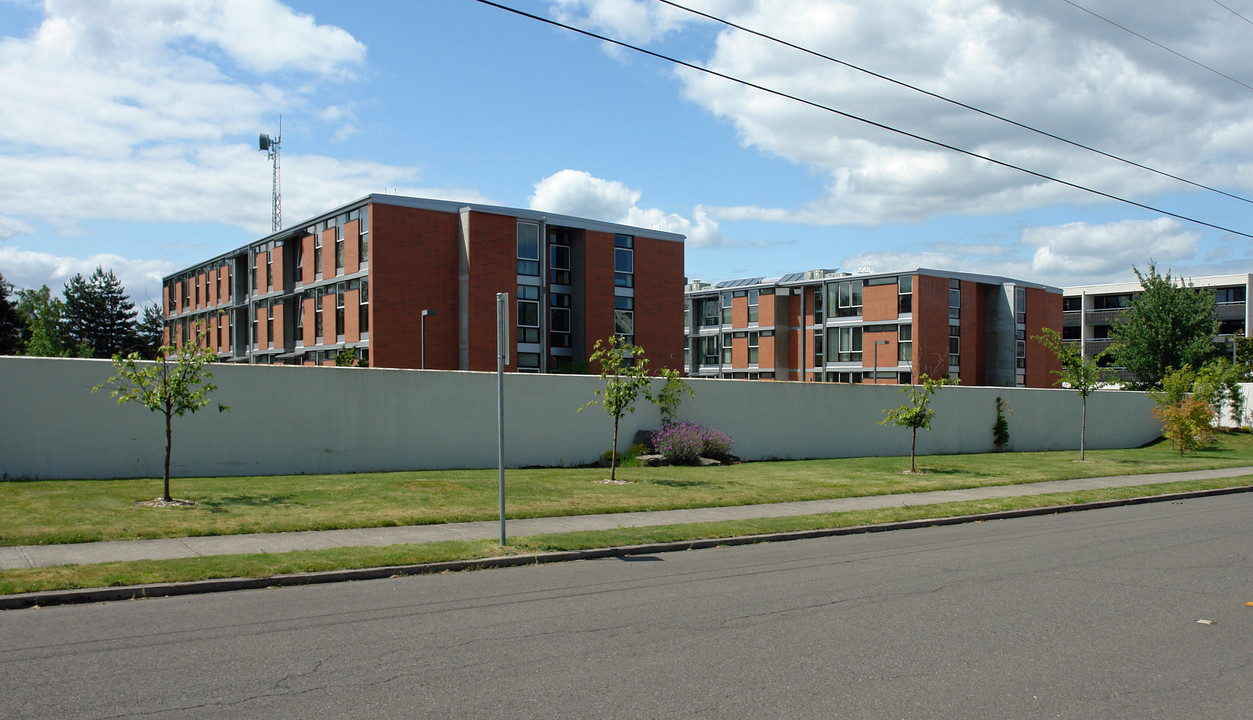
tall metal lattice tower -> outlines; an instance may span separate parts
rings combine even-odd
[[[273,168],[272,189],[272,233],[281,230],[281,171],[280,156],[281,134],[281,115],[279,121],[279,134],[272,138],[267,134],[263,133],[259,135],[259,150],[267,153],[267,159],[271,160]]]

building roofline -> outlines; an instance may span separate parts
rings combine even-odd
[[[1142,291],[1142,284],[1138,280],[1125,282],[1088,285],[1070,286],[1063,288],[1063,294],[1070,296],[1085,294],[1117,294]],[[1172,274],[1172,280],[1181,279],[1198,287],[1216,287],[1232,285],[1253,285],[1253,274],[1243,273],[1195,277],[1177,276]]]
[[[1007,277],[955,271],[949,271],[930,268],[911,268],[888,272],[856,273],[839,272],[833,275],[809,279],[801,278],[785,281],[780,278],[804,273],[790,273],[781,277],[736,279],[710,282],[710,287],[689,291],[684,294],[713,294],[730,290],[739,290],[774,286],[783,287],[800,287],[831,282],[904,275],[922,275],[980,282],[987,284],[1010,284],[1062,294],[1063,289],[1059,287]],[[722,283],[739,283],[733,285]]]

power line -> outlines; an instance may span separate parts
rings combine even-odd
[[[880,129],[1042,179],[1183,221],[1253,239],[1253,234],[1218,225],[1135,201],[1048,175],[878,122],[722,73],[590,31],[504,5],[492,0],[475,0],[480,3],[536,21],[576,33],[722,79],[872,126]]]
[[[1253,90],[1253,87],[1241,81],[1157,42],[1118,23],[1094,12],[1070,0],[1062,0],[1068,4],[1084,12],[1147,42],[1180,58],[1222,77],[1247,89]]]
[[[1253,24],[1253,20],[1251,20],[1235,10],[1219,1],[1220,0],[1211,0],[1216,4],[1230,12],[1246,22]]]
[[[1081,149],[1205,190],[1213,192],[1253,205],[1253,199],[1229,192],[1181,177],[1087,145],[979,108],[853,64],[740,25],[722,18],[684,6],[670,0],[657,0],[665,4],[802,52],[897,85],[956,106]]]

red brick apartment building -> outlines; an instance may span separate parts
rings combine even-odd
[[[696,281],[685,286],[686,371],[689,376],[731,378],[895,384],[908,384],[922,374],[958,378],[964,385],[1052,387],[1060,365],[1054,356],[1031,338],[1047,327],[1060,331],[1062,324],[1062,289],[1005,278],[918,268],[898,273],[853,274],[817,269],[776,278],[749,278],[710,284]]]
[[[684,276],[684,236],[579,218],[518,209],[378,194],[355,201],[164,278],[166,342],[187,343],[199,336],[226,361],[257,364],[333,364],[337,353],[350,347],[372,367],[496,370],[496,294],[507,293],[510,299],[510,372],[551,372],[587,358],[595,341],[618,333],[644,348],[654,366],[680,369],[684,335],[678,310],[682,303]]]

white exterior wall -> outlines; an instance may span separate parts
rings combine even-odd
[[[214,365],[214,402],[196,414],[174,419],[172,475],[215,476],[496,467],[496,377],[494,373],[313,367]],[[92,394],[90,389],[113,375],[112,363],[102,360],[0,357],[0,476],[11,478],[96,478],[161,476],[164,445],[162,417],[138,405],[118,406],[105,390]],[[909,454],[909,430],[878,425],[884,410],[906,401],[896,386],[721,380],[688,380],[697,395],[685,399],[678,416],[727,432],[735,441],[734,453],[747,460]],[[597,377],[511,374],[505,376],[506,463],[511,467],[582,464],[596,460],[610,445],[612,423],[600,405],[575,413],[601,383]],[[1079,442],[1080,398],[1064,390],[945,387],[932,400],[937,413],[932,430],[919,432],[919,454],[991,452],[996,396],[1005,397],[1009,405],[1010,450],[1076,450]],[[1141,393],[1105,390],[1089,398],[1087,445],[1090,449],[1139,446],[1161,435],[1149,398]],[[636,430],[657,427],[657,409],[641,400],[620,429],[620,448],[626,449]],[[217,401],[233,408],[228,414],[216,412]]]

